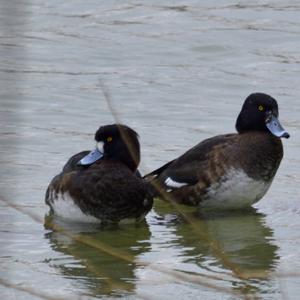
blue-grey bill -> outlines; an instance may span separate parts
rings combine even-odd
[[[103,153],[101,152],[96,148],[87,155],[80,160],[77,164],[80,165],[90,165],[92,164],[103,157]]]
[[[274,135],[281,138],[281,137],[288,138],[290,137],[289,133],[283,128],[278,119],[276,116],[273,115],[267,120],[266,125],[270,132]]]

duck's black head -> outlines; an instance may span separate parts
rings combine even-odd
[[[107,160],[112,160],[121,162],[128,166],[132,171],[136,170],[139,164],[140,160],[140,146],[138,138],[138,134],[132,129],[125,125],[119,124],[113,124],[111,125],[106,125],[99,128],[95,134],[95,139],[97,143],[96,149],[89,154],[81,160],[80,160],[79,164],[83,165],[87,165],[91,164],[100,159]]]
[[[278,119],[279,115],[278,106],[277,101],[269,95],[262,93],[253,93],[248,96],[245,101],[236,122],[236,128],[239,133],[242,133],[252,131],[260,131],[269,132],[278,137],[289,138],[290,135],[284,129],[281,125]]]

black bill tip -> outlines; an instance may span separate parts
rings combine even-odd
[[[290,138],[290,134],[287,132],[285,132],[282,136],[284,138],[288,138],[286,139]]]

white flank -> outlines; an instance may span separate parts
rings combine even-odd
[[[95,217],[90,215],[84,214],[81,210],[74,202],[69,193],[65,193],[63,194],[59,194],[57,199],[53,198],[53,201],[51,201],[51,206],[54,211],[55,215],[59,216],[59,217],[69,221],[75,222],[86,223],[101,223],[101,220],[96,218]]]
[[[183,183],[177,182],[173,180],[169,177],[165,180],[165,185],[169,186],[167,187],[176,188],[180,188],[180,187],[188,185],[188,183]]]
[[[272,182],[266,183],[263,181],[259,181],[249,177],[246,173],[241,170],[234,169],[230,169],[218,182],[210,186],[206,195],[206,199],[200,202],[200,206],[203,207],[225,209],[236,209],[244,207],[248,207],[260,200],[265,194],[269,188]]]

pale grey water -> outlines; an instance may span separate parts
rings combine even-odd
[[[0,191],[1,199],[17,205],[43,219],[48,210],[44,203],[44,192],[49,181],[59,170],[69,156],[81,150],[93,147],[93,133],[99,125],[114,122],[98,81],[103,82],[109,91],[119,119],[137,130],[141,137],[143,159],[141,170],[146,172],[177,156],[193,145],[210,136],[234,131],[235,119],[246,96],[254,90],[269,93],[279,101],[281,121],[292,136],[284,141],[285,155],[271,189],[252,212],[231,214],[223,216],[196,216],[196,224],[209,238],[203,238],[168,205],[158,202],[143,225],[97,230],[69,225],[68,230],[104,243],[133,256],[134,262],[130,263],[84,245],[49,229],[1,201],[0,236],[1,281],[32,289],[48,296],[76,299],[84,295],[87,299],[124,296],[134,299],[236,299],[248,297],[267,299],[298,299],[300,291],[300,208],[299,204],[300,166],[299,152],[300,140],[299,72],[300,68],[300,1],[163,1],[66,1],[2,1],[0,3],[0,114],[1,171]],[[27,293],[0,285],[1,299],[40,299]],[[211,284],[236,292],[236,296],[192,282],[192,275]],[[235,278],[229,265],[251,275],[249,280]],[[213,240],[218,242],[228,262],[224,262],[214,250]],[[161,272],[165,270],[176,270],[188,277],[183,279]],[[250,272],[271,273],[262,280]],[[210,275],[221,276],[220,280],[206,278]]]

